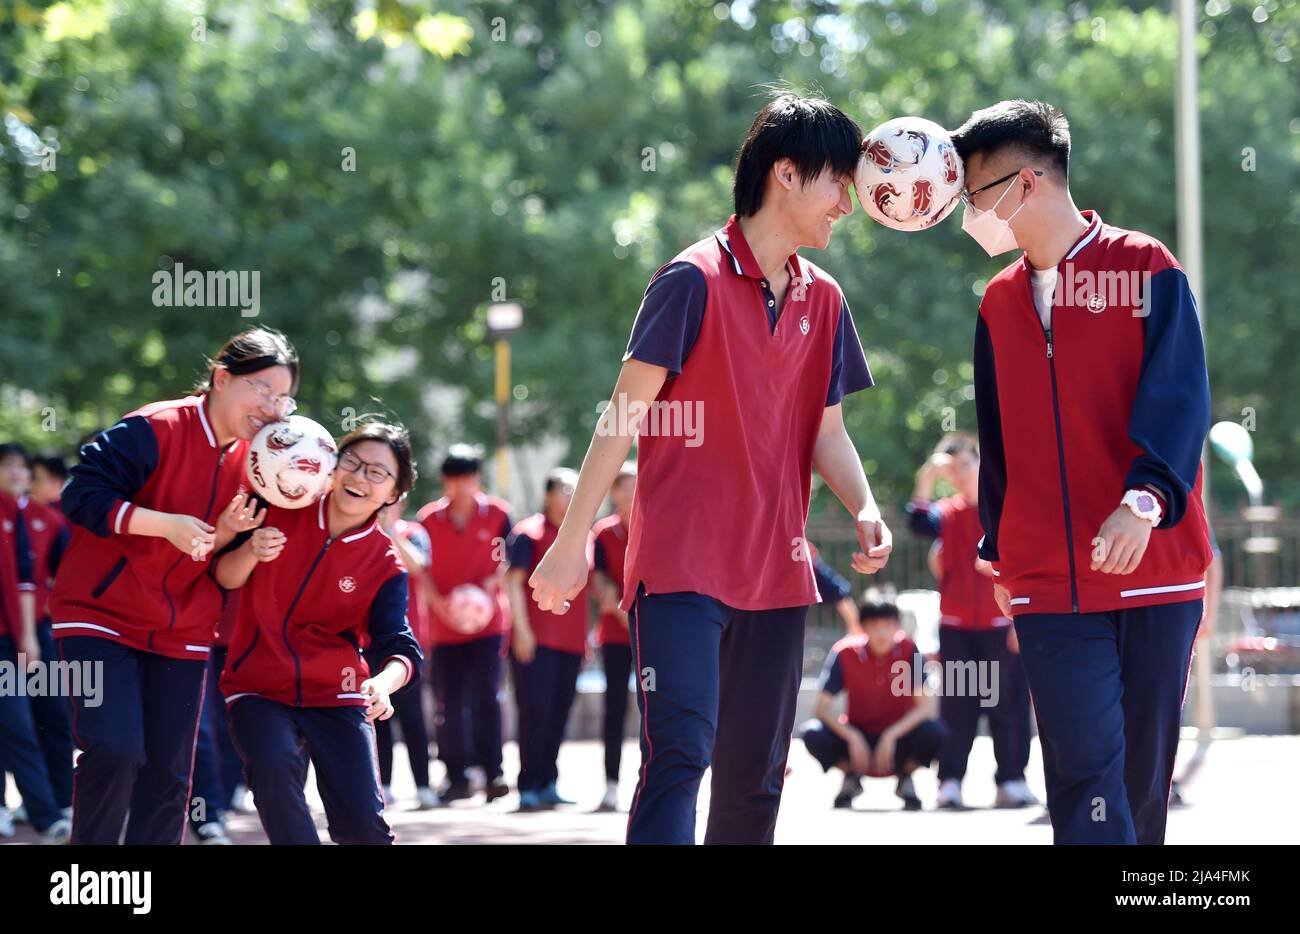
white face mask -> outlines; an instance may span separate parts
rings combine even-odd
[[[1023,202],[1009,218],[1003,219],[997,215],[996,210],[1001,201],[1014,186],[1008,187],[992,208],[982,211],[976,210],[968,201],[964,207],[961,228],[972,237],[986,252],[990,257],[1018,248],[1018,243],[1009,222],[1024,206]]]

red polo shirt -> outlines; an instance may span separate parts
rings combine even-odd
[[[429,536],[431,559],[430,572],[438,593],[448,598],[455,587],[467,583],[482,587],[506,562],[506,542],[511,533],[512,524],[508,504],[502,500],[480,494],[476,498],[476,505],[464,527],[458,527],[451,517],[451,500],[445,497],[428,504],[419,511],[419,521]],[[498,588],[492,620],[479,633],[467,634],[456,629],[433,608],[429,613],[430,631],[433,645],[461,644],[485,637],[501,635],[508,631],[508,602],[503,588]]]
[[[589,614],[590,586],[583,589],[571,602],[568,612],[561,615],[541,610],[532,598],[526,599],[529,622],[538,646],[578,655],[585,655]],[[541,512],[519,522],[512,532],[509,547],[510,568],[523,570],[530,576],[555,540],[559,530]],[[589,567],[592,561],[593,543],[589,535],[587,545],[587,556]]]
[[[869,649],[867,635],[849,635],[835,644],[822,678],[821,690],[832,695],[847,692],[846,721],[864,733],[878,735],[909,712],[916,705],[913,687],[920,679],[923,660],[914,643],[900,630],[896,641],[888,653],[877,655]]]
[[[594,544],[594,567],[608,575],[618,588],[621,597],[628,537],[627,528],[618,514],[614,513],[596,523],[593,528]],[[629,627],[613,613],[602,613],[598,622],[596,636],[598,645],[630,645]]]
[[[781,309],[734,216],[723,229],[685,250],[652,280],[634,326],[626,357],[666,367],[670,373],[639,433],[638,481],[630,524],[622,607],[629,609],[641,585],[648,593],[697,592],[741,610],[762,610],[818,603],[811,558],[802,543],[809,503],[813,450],[825,407],[839,403],[843,395],[871,386],[871,377],[841,289],[827,273],[793,253],[786,262],[791,278]]]
[[[17,503],[26,524],[33,560],[33,572],[35,588],[36,618],[39,622],[49,617],[49,602],[55,574],[63,553],[70,540],[70,532],[67,521],[58,510],[31,500],[25,495]]]

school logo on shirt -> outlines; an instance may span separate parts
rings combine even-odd
[[[1106,298],[1100,293],[1094,293],[1088,300],[1087,304],[1088,310],[1095,314],[1102,312],[1106,307]]]
[[[808,315],[803,315],[800,320],[799,325],[800,330],[803,335],[807,335],[810,330],[810,321]]]
[[[356,587],[356,583],[354,578],[350,576],[345,576],[339,579],[338,585],[341,591],[345,593],[352,593]]]

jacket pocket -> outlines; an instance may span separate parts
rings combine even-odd
[[[233,663],[231,668],[232,672],[237,672],[239,668],[256,647],[260,638],[260,628],[254,630],[253,640],[245,651],[239,655]]]
[[[102,596],[120,574],[127,564],[127,558],[121,556],[107,574],[101,581],[92,591],[91,596],[97,599]]]

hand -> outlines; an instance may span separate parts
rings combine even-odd
[[[857,532],[862,551],[853,553],[851,563],[854,570],[863,574],[874,574],[884,567],[892,550],[892,534],[882,519],[860,519],[856,523]]]
[[[848,739],[849,763],[852,770],[860,775],[866,775],[872,771],[872,753],[862,734],[850,726],[850,735]]]
[[[881,734],[873,753],[873,763],[876,771],[882,775],[893,774],[895,767],[895,752],[896,740],[892,733],[887,731]]]
[[[266,508],[257,501],[251,494],[238,493],[218,517],[218,528],[228,533],[230,537],[259,527],[266,516]]]
[[[579,543],[576,547],[566,545],[557,540],[549,549],[529,579],[528,584],[532,591],[532,598],[541,610],[561,615],[569,611],[571,600],[575,599],[586,584],[589,570],[583,543]]]
[[[974,566],[977,572],[987,577],[993,577],[993,567],[991,562],[977,557]]]
[[[252,552],[258,562],[269,562],[275,560],[281,553],[287,541],[286,536],[278,529],[274,527],[269,527],[255,530],[250,540]]]
[[[1008,626],[1007,646],[1009,651],[1013,654],[1019,655],[1020,649],[1017,634],[1014,625]]]
[[[202,561],[210,554],[215,541],[215,528],[197,517],[180,514],[171,514],[165,521],[165,538],[177,549],[197,561]]]
[[[1003,585],[994,582],[994,593],[997,604],[1003,615],[1009,618],[1012,616],[1010,600],[1011,596],[1008,590]]]
[[[30,631],[23,634],[20,640],[19,651],[26,656],[27,667],[29,671],[41,660],[41,653],[39,641],[35,632]]]
[[[373,722],[377,720],[387,720],[393,715],[394,711],[388,690],[373,679],[367,679],[360,685],[360,692],[366,700],[365,712],[367,722]]]
[[[1126,506],[1121,505],[1106,519],[1092,543],[1093,547],[1091,570],[1099,570],[1103,573],[1127,575],[1136,570],[1144,555],[1153,526],[1151,522],[1140,518]]]
[[[512,651],[517,661],[521,664],[529,664],[533,661],[536,645],[536,639],[530,628],[515,628],[513,635],[512,644]]]

